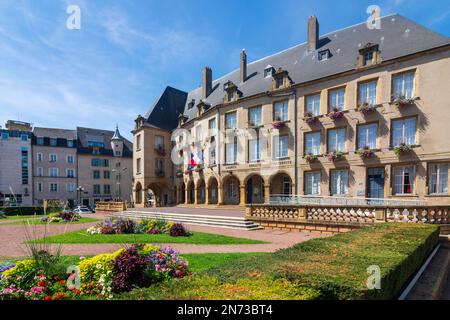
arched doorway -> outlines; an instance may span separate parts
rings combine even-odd
[[[240,183],[239,179],[235,176],[230,176],[226,178],[225,177],[223,190],[224,192],[224,204],[229,205],[239,205],[240,203]]]
[[[152,183],[147,187],[146,202],[146,206],[151,207],[163,207],[167,206],[169,201],[168,197],[169,191],[167,187],[167,185],[159,183]]]
[[[258,175],[253,175],[247,178],[246,187],[246,203],[249,204],[253,204],[264,203],[265,199],[264,198],[264,181],[262,177]]]
[[[142,186],[140,182],[139,181],[136,185],[135,190],[135,196],[134,198],[135,204],[142,204]]]
[[[292,195],[292,180],[290,176],[286,173],[284,172],[280,172],[276,174],[270,179],[270,194],[275,196],[277,195],[284,196],[288,196]]]
[[[185,204],[186,200],[186,185],[183,181],[180,188],[180,204]]]
[[[197,194],[198,204],[205,204],[206,200],[206,185],[204,180],[202,178],[201,180],[197,182]]]
[[[193,181],[190,181],[188,185],[188,192],[189,202],[190,204],[194,204],[195,202],[195,185]]]
[[[218,183],[216,178],[212,177],[213,178],[210,178],[208,185],[208,196],[209,204],[218,204]]]

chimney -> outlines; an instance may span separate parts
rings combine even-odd
[[[247,78],[247,56],[245,50],[246,49],[243,49],[240,56],[240,77],[241,83],[245,82]]]
[[[207,67],[203,67],[202,81],[203,99],[205,99],[211,94],[212,90],[212,72],[211,68]]]
[[[316,16],[310,16],[308,20],[308,41],[307,43],[308,51],[314,51],[318,49],[319,41],[319,24]]]

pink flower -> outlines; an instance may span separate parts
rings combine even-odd
[[[17,276],[16,279],[16,281],[20,281],[24,278],[21,276]]]

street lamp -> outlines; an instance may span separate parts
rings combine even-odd
[[[82,186],[78,186],[76,190],[77,191],[78,199],[78,205],[81,205],[81,193],[84,192],[84,188]]]
[[[120,201],[121,199],[121,185],[120,187],[121,175],[123,171],[124,173],[127,169],[126,166],[125,168],[119,169],[113,169],[112,172],[116,173],[116,177],[118,188],[118,192],[116,192],[116,200]]]

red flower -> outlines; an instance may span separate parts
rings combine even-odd
[[[59,277],[58,276],[54,276],[54,280],[57,280],[55,281],[59,280]]]
[[[101,293],[100,292],[97,296],[100,298],[102,298],[104,295]]]
[[[60,279],[59,284],[64,285],[65,284],[65,280],[61,280]]]
[[[46,285],[47,284],[43,281],[40,281],[39,284],[40,287],[45,287]]]
[[[50,297],[52,296],[47,296],[43,299],[46,301],[53,299]]]
[[[76,295],[81,294],[81,290],[75,289],[73,289],[74,294],[78,294]]]
[[[64,293],[61,293],[57,294],[55,298],[54,299],[54,300],[58,300],[63,297],[64,297],[65,294]]]

